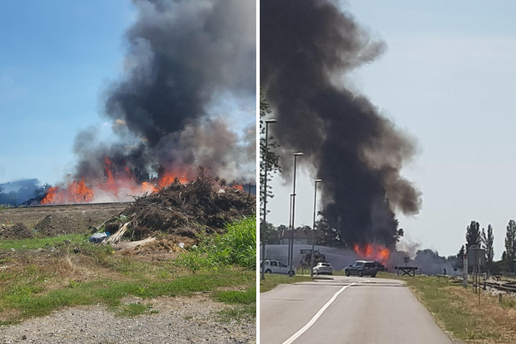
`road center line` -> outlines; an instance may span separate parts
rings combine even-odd
[[[348,285],[343,287],[333,295],[331,299],[320,309],[308,323],[293,335],[281,344],[291,344],[297,339],[313,325],[326,310],[336,299],[344,290],[351,286],[355,285],[357,283],[352,283]]]

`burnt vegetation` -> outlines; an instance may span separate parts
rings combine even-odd
[[[114,232],[125,222],[129,221],[129,230],[127,235],[134,240],[144,239],[152,235],[163,234],[172,234],[194,238],[201,232],[214,233],[221,233],[227,224],[239,220],[245,216],[254,216],[256,199],[254,195],[226,185],[225,180],[208,175],[205,169],[200,168],[197,179],[184,185],[177,180],[169,186],[161,189],[157,192],[139,197],[124,210],[120,216],[113,218],[106,222],[105,229]],[[126,220],[119,220],[126,217]]]

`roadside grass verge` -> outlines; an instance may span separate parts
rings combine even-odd
[[[287,275],[271,274],[265,274],[265,280],[260,280],[260,293],[266,292],[271,290],[280,284],[288,284],[307,281],[311,281],[311,278],[307,276],[298,276],[288,277]]]
[[[229,322],[232,320],[240,321],[244,319],[251,320],[256,316],[256,287],[252,286],[244,291],[221,291],[215,293],[215,298],[217,301],[226,303],[232,305],[218,313],[218,319],[223,322]]]
[[[16,250],[25,250],[43,248],[49,248],[58,245],[64,245],[64,240],[69,240],[73,243],[78,243],[83,242],[87,240],[87,236],[80,234],[69,234],[63,236],[47,238],[35,238],[31,239],[11,240],[0,240],[0,250],[10,250],[12,247]]]
[[[152,309],[150,304],[133,303],[133,304],[124,305],[120,307],[116,310],[115,315],[121,317],[134,317],[140,315],[147,314],[151,314],[158,313],[158,311]]]
[[[255,316],[256,301],[255,288],[255,271],[251,269],[248,257],[240,256],[245,252],[250,253],[254,247],[247,247],[250,228],[249,218],[236,224],[229,226],[228,234],[221,235],[209,243],[215,243],[224,248],[216,263],[204,265],[193,271],[178,260],[163,258],[163,253],[156,260],[137,256],[125,256],[117,253],[109,246],[95,246],[87,242],[85,235],[40,239],[16,240],[8,242],[0,242],[4,248],[0,250],[0,266],[5,266],[0,271],[0,326],[16,323],[31,317],[49,315],[52,311],[65,307],[100,304],[106,305],[119,316],[131,316],[154,313],[145,303],[124,305],[122,299],[133,296],[148,301],[160,296],[191,296],[201,294],[229,305],[221,314],[222,319],[238,320]],[[236,228],[245,227],[245,233],[240,233]],[[206,252],[210,250],[199,243],[200,248]],[[67,245],[62,242],[67,239],[73,243]],[[56,247],[55,252],[44,248]],[[10,252],[11,247],[15,248],[16,252]],[[44,249],[35,251],[38,247]],[[230,252],[234,247],[236,252]]]
[[[193,276],[185,276],[167,280],[155,279],[148,275],[146,279],[121,278],[121,280],[105,279],[88,282],[76,282],[72,280],[68,286],[52,290],[46,290],[44,283],[36,283],[32,285],[15,285],[1,293],[0,306],[0,313],[15,314],[2,321],[13,322],[35,316],[43,316],[58,308],[102,303],[115,309],[121,306],[121,315],[142,312],[141,306],[133,306],[121,305],[121,299],[130,296],[140,297],[144,299],[151,299],[161,296],[191,296],[197,293],[213,294],[220,288],[254,284],[254,274],[243,269],[229,269],[200,273]],[[236,299],[240,303],[251,304],[245,298],[222,295],[219,299],[223,302],[234,303]],[[47,275],[38,277],[36,281],[51,277]]]
[[[393,274],[381,273],[378,277],[399,279],[405,281],[416,296],[434,316],[439,326],[454,337],[465,343],[480,343],[487,344],[516,343],[516,303],[512,297],[504,295],[505,301],[500,304],[497,297],[485,291],[481,291],[479,304],[478,294],[474,293],[471,287],[465,288],[449,279],[430,276],[400,277]]]

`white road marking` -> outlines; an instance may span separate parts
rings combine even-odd
[[[333,295],[331,299],[320,309],[308,323],[297,332],[281,344],[291,344],[297,339],[313,325],[326,310],[336,299],[344,290],[351,286],[355,285],[357,283],[353,283],[343,287]]]

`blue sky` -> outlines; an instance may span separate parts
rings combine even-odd
[[[91,125],[100,125],[106,120],[100,116],[101,108],[100,97],[105,86],[121,74],[124,49],[122,35],[134,17],[134,9],[130,1],[120,0],[31,1],[25,0],[9,1],[1,0],[0,5],[0,31],[2,35],[2,43],[0,47],[0,148],[0,183],[22,178],[37,178],[43,182],[54,183],[62,178],[66,170],[73,166],[72,144],[77,131]]]
[[[383,39],[388,45],[387,51],[377,61],[354,72],[347,81],[351,87],[367,95],[385,116],[393,120],[397,126],[416,138],[419,150],[413,161],[404,168],[403,174],[417,185],[423,193],[423,207],[419,215],[411,218],[400,217],[401,226],[405,229],[406,239],[425,248],[437,249],[442,256],[456,254],[465,240],[465,228],[474,219],[487,229],[488,223],[493,225],[495,237],[495,258],[499,259],[503,251],[505,228],[509,220],[516,218],[516,184],[514,155],[516,119],[516,39],[516,1],[469,1],[352,0],[342,4],[343,8],[350,10],[357,20],[370,30],[373,37]],[[296,225],[312,223],[313,199],[313,183],[306,172],[298,182],[298,193],[296,212]],[[277,195],[271,202],[269,220],[276,224],[288,224],[288,206],[291,184],[283,188],[281,178],[275,178],[274,185]]]
[[[75,157],[72,151],[75,136],[79,130],[92,126],[100,127],[102,140],[109,140],[111,126],[103,124],[108,121],[102,114],[102,95],[109,83],[121,77],[123,72],[125,46],[123,36],[126,30],[136,18],[136,9],[129,0],[90,1],[74,0],[31,1],[27,0],[12,1],[0,0],[0,31],[2,35],[2,43],[0,47],[0,148],[0,183],[25,178],[37,178],[42,182],[53,184],[62,180],[65,175],[72,172],[75,164]],[[250,96],[243,96],[238,99],[224,93],[214,97],[216,99],[209,110],[211,115],[225,117],[229,115],[234,130],[242,137],[244,128],[255,123],[255,98]]]

